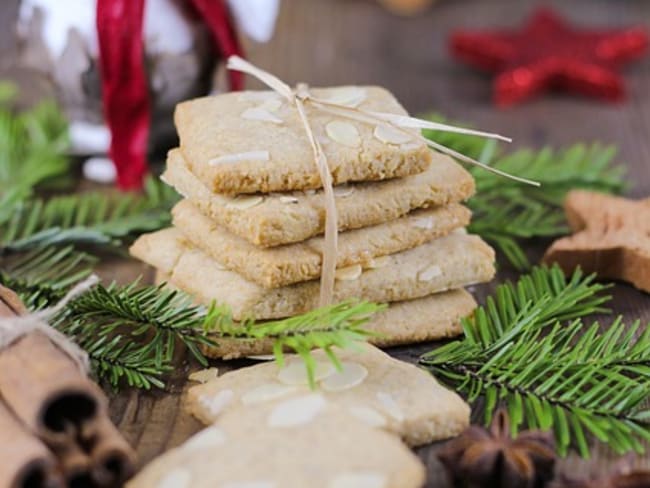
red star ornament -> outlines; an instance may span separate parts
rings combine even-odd
[[[453,54],[460,59],[480,69],[498,73],[493,86],[495,104],[502,106],[511,106],[552,88],[611,101],[623,100],[625,96],[624,82],[616,70],[622,65],[640,57],[645,53],[649,42],[647,32],[640,28],[629,28],[613,30],[595,30],[577,29],[571,26],[550,9],[545,8],[537,11],[522,30],[516,31],[501,30],[489,31],[458,31],[452,34],[450,45]]]

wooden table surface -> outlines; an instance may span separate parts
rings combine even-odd
[[[267,45],[247,45],[250,59],[291,83],[301,81],[322,86],[352,83],[380,84],[388,88],[414,113],[435,110],[457,119],[471,122],[478,127],[506,134],[514,138],[513,146],[560,146],[580,141],[599,141],[620,146],[620,160],[627,163],[629,179],[633,184],[629,194],[638,198],[650,194],[650,56],[625,70],[630,96],[626,103],[613,105],[562,95],[550,95],[506,111],[495,109],[490,102],[490,79],[449,59],[446,43],[448,32],[457,27],[518,26],[537,3],[529,0],[441,0],[427,13],[417,18],[398,18],[387,13],[371,0],[283,0],[276,35]],[[199,428],[199,424],[182,411],[184,379],[191,365],[183,364],[169,392],[150,392],[126,391],[112,396],[111,410],[114,421],[137,450],[143,462],[180,443]],[[588,25],[614,26],[635,23],[650,27],[650,2],[643,0],[560,0],[549,2],[574,21]],[[631,322],[634,318],[650,323],[650,297],[623,284],[614,288],[613,309]],[[12,76],[11,56],[14,46],[11,35],[17,0],[0,0],[0,74]],[[102,266],[102,275],[125,283],[143,273],[149,279],[152,274],[138,263],[126,262]],[[446,479],[436,458],[436,445],[417,450],[429,469],[429,487],[447,486]],[[418,355],[434,344],[394,349],[390,353],[414,363]],[[604,470],[615,458],[608,449],[595,444],[593,451],[598,467]],[[586,469],[586,463],[573,455],[561,462],[561,468],[575,473]],[[503,269],[493,284],[479,288],[476,293],[481,300],[499,280],[516,275]],[[638,464],[650,466],[650,455],[638,459]],[[222,371],[242,363],[218,364]],[[542,244],[530,249],[538,258]]]

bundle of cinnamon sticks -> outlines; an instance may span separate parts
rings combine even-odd
[[[135,465],[135,454],[108,418],[107,400],[101,389],[86,376],[72,359],[40,331],[32,331],[0,351],[0,486],[14,488],[103,487],[120,486],[133,472]],[[15,293],[0,285],[0,318],[26,314],[26,309]]]

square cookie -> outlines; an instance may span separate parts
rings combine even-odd
[[[214,193],[191,172],[178,149],[173,149],[168,155],[166,170],[161,178],[198,207],[205,215],[234,234],[258,246],[268,247],[302,241],[324,232],[325,212],[323,190],[229,197]],[[365,227],[382,223],[398,218],[418,208],[439,206],[462,201],[473,195],[475,188],[472,176],[451,159],[442,155],[434,155],[434,160],[425,172],[404,178],[377,182],[352,184],[335,187],[335,196],[338,213],[338,223],[340,231]]]
[[[247,279],[267,288],[276,288],[315,279],[321,275],[324,238],[319,236],[303,242],[270,248],[260,248],[231,233],[205,216],[187,199],[178,203],[172,211],[174,226],[181,231],[187,240],[227,269],[237,272]],[[459,204],[451,204],[447,206],[414,211],[401,218],[373,226],[344,232],[338,235],[337,267],[341,268],[360,263],[366,268],[380,268],[389,261],[382,256],[407,250],[447,234],[453,230],[468,225],[471,215],[468,209]]]
[[[363,345],[359,351],[337,350],[336,353],[342,364],[342,370],[337,370],[323,351],[314,351],[316,387],[314,391],[344,410],[348,414],[373,427],[380,428],[400,436],[409,445],[416,446],[457,435],[469,425],[470,408],[457,394],[441,386],[431,374],[415,366],[391,357],[373,346]],[[190,388],[187,400],[188,411],[208,425],[215,422],[226,412],[276,404],[310,392],[305,364],[299,356],[287,355],[285,365],[281,368],[275,360],[229,372],[206,383]]]
[[[212,190],[219,193],[231,194],[313,189],[323,187],[307,135],[296,108],[275,92],[257,92],[233,92],[186,101],[177,105],[174,118],[180,140],[181,151],[193,173]],[[379,180],[410,175],[425,170],[431,161],[431,152],[417,129],[407,129],[403,132],[350,119],[315,109],[308,103],[304,109],[315,137],[320,142],[335,184],[357,181]],[[346,90],[356,92],[355,107],[373,111],[406,115],[406,111],[389,92],[379,87],[364,87],[314,88],[310,90],[318,98],[335,100]]]
[[[170,276],[175,285],[193,295],[197,302],[208,304],[213,301],[230,306],[235,321],[243,320],[247,318],[268,319],[289,317],[317,308],[320,284],[318,280],[299,283],[276,289],[267,289],[247,280],[237,273],[226,270],[203,252],[189,245],[177,229],[169,228],[154,233],[142,235],[130,248],[131,254]],[[456,232],[410,250],[388,256],[386,267],[364,270],[358,265],[337,270],[337,276],[334,292],[334,300],[358,299],[382,303],[412,299],[491,280],[494,275],[494,251],[478,237]]]
[[[364,326],[366,330],[377,332],[378,336],[370,337],[369,343],[380,346],[391,346],[416,343],[455,337],[462,332],[461,319],[470,315],[476,307],[476,303],[472,295],[463,289],[459,289],[440,293],[417,299],[390,303],[386,309],[375,314]],[[202,346],[202,351],[209,357],[228,360],[247,356],[272,354],[272,340],[253,340],[213,338],[217,343],[214,347]],[[167,283],[167,286],[175,287],[173,281],[161,272],[156,273],[156,283]]]

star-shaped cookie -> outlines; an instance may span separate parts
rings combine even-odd
[[[569,193],[565,201],[565,211],[570,227],[574,231],[574,235],[556,240],[545,254],[544,261],[548,263],[557,262],[567,273],[579,266],[588,273],[595,272],[600,276],[630,282],[639,289],[650,293],[650,198],[635,201],[629,199],[588,191],[576,190]]]

